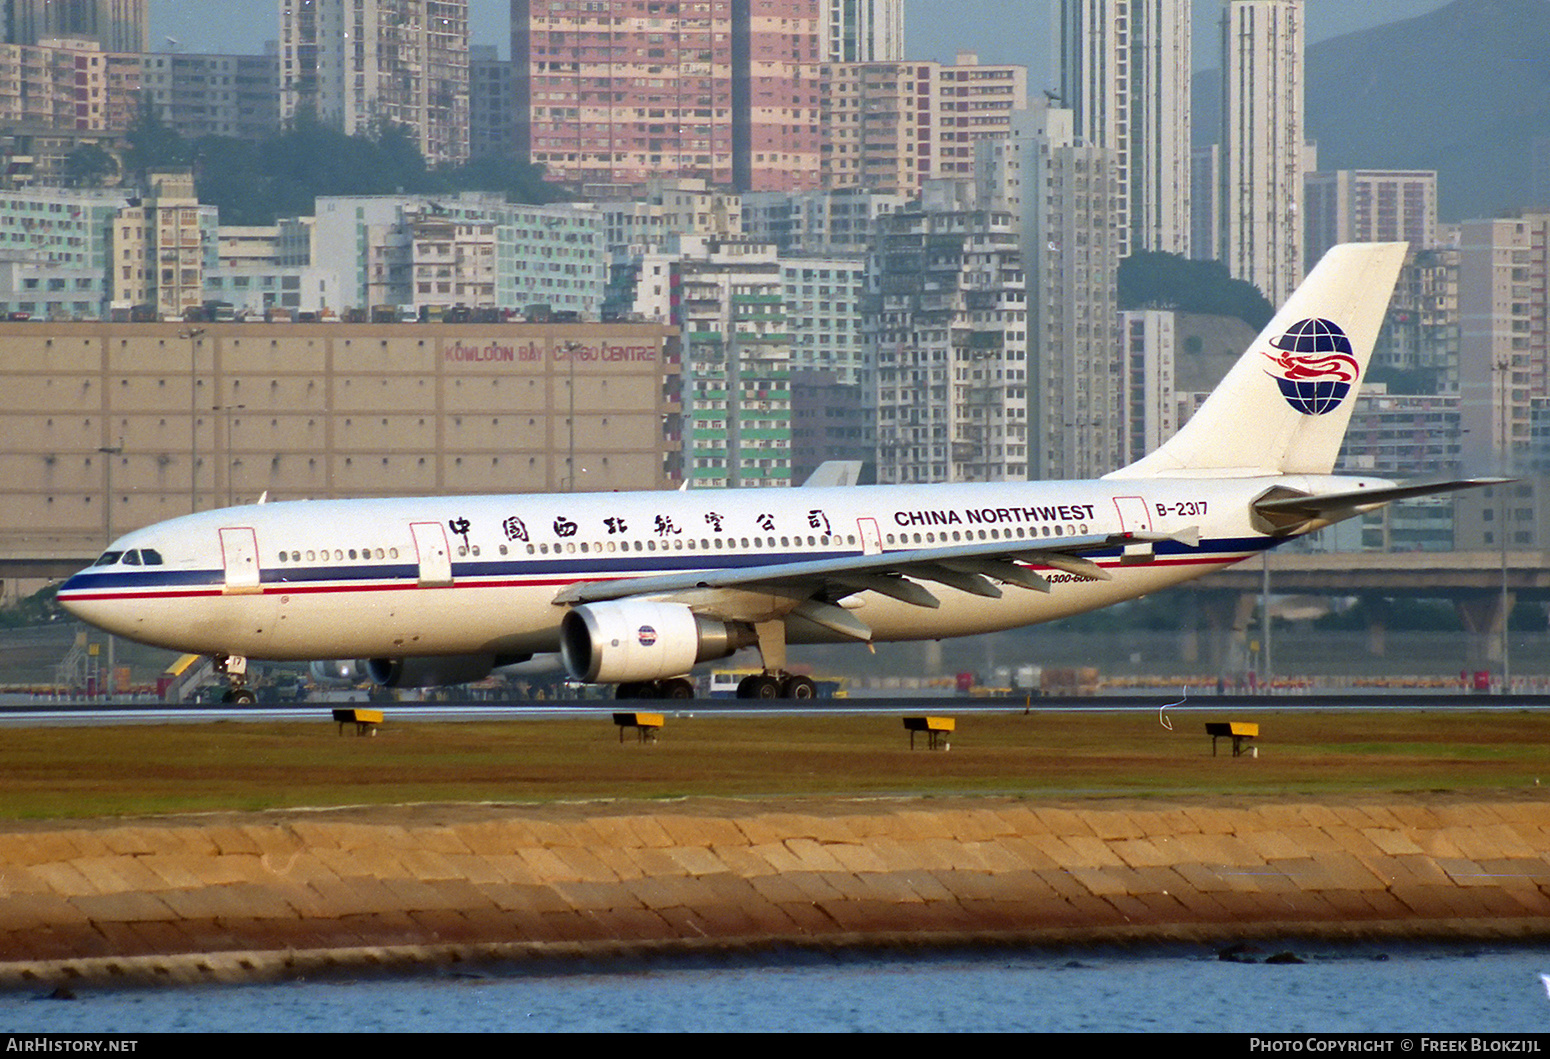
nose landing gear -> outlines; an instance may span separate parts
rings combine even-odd
[[[229,686],[222,696],[222,701],[227,704],[247,706],[256,704],[256,696],[252,690],[247,687],[247,658],[243,656],[217,655],[213,658],[215,671],[227,677]]]

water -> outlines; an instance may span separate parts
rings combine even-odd
[[[485,974],[176,989],[101,991],[82,988],[76,1001],[41,1000],[22,994],[0,995],[0,1022],[9,1032],[291,1031],[499,1031],[566,1032],[624,1031],[1125,1031],[1538,1033],[1550,1029],[1550,996],[1539,974],[1550,971],[1550,946],[1479,949],[1454,947],[1325,948],[1288,945],[1308,962],[1300,965],[1230,964],[1197,947],[827,957],[798,954],[743,962],[675,961],[563,969],[491,971]]]

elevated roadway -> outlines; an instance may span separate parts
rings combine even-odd
[[[1503,577],[1503,559],[1501,551],[1416,552],[1406,553],[1306,553],[1276,551],[1269,553],[1270,591],[1280,594],[1383,595],[1422,598],[1472,599],[1483,592],[1501,592]],[[1507,551],[1506,556],[1507,589],[1520,600],[1550,601],[1550,551]],[[1214,573],[1186,587],[1207,591],[1260,592],[1264,559],[1255,559]]]

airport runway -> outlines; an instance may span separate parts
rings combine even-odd
[[[1178,693],[1036,698],[878,697],[816,700],[800,703],[784,700],[762,701],[727,699],[610,701],[606,700],[409,703],[319,702],[276,707],[190,706],[86,703],[56,704],[0,704],[0,727],[95,726],[126,724],[190,724],[224,722],[332,722],[333,707],[356,705],[382,709],[394,722],[432,722],[607,719],[616,711],[660,712],[670,716],[734,717],[740,715],[779,716],[855,716],[873,714],[932,714],[966,716],[979,714],[1088,712],[1093,713],[1159,713],[1202,715],[1228,712],[1283,713],[1334,711],[1457,711],[1482,713],[1550,710],[1550,695],[1495,695],[1418,691],[1392,694],[1305,694],[1278,696],[1212,695],[1182,699]]]

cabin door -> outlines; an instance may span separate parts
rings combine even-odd
[[[443,587],[452,585],[453,581],[450,550],[445,531],[441,523],[412,523],[411,528],[418,556],[418,583],[420,587]]]
[[[1150,532],[1152,528],[1150,511],[1144,497],[1115,497],[1113,501],[1117,510],[1122,532]],[[1152,562],[1155,558],[1155,549],[1151,542],[1139,542],[1125,545],[1122,552],[1121,563],[1125,565]]]
[[[261,592],[259,563],[255,529],[248,527],[230,527],[219,529],[222,550],[224,574],[223,594],[256,594]]]
[[[1131,532],[1151,532],[1152,526],[1149,508],[1143,497],[1131,497],[1115,497],[1113,501],[1118,512],[1121,530]]]
[[[868,556],[881,554],[882,548],[881,536],[878,525],[875,519],[867,518],[859,518],[857,523],[864,554]]]

